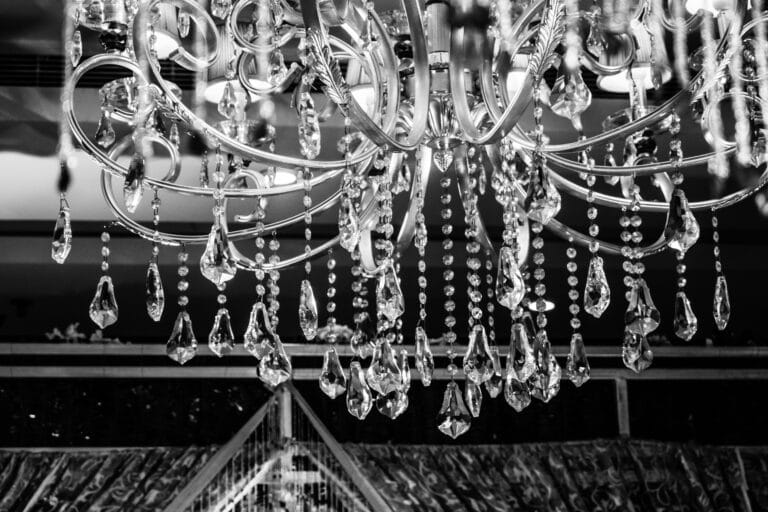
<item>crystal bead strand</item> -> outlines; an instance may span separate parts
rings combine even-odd
[[[351,286],[351,290],[353,294],[353,319],[355,327],[352,337],[350,341],[353,353],[359,357],[364,358],[370,355],[371,349],[367,334],[364,330],[363,324],[369,319],[369,314],[367,310],[369,303],[367,299],[368,290],[365,284],[365,281],[360,264],[360,250],[356,248],[352,254],[352,261],[351,272],[353,279]]]
[[[477,240],[477,196],[475,191],[477,166],[475,162],[470,160],[475,153],[476,149],[471,147],[467,150],[468,170],[470,182],[469,192],[465,204],[465,232],[467,259],[467,276],[468,286],[467,290],[468,302],[468,325],[470,333],[476,322],[482,322],[482,311],[481,307],[482,294],[479,289],[480,284],[480,278],[478,274],[481,264],[478,254],[481,246]]]
[[[328,314],[326,324],[328,331],[328,337],[326,341],[329,343],[336,343],[336,338],[335,332],[336,328],[336,317],[335,319],[336,304],[335,300],[336,294],[336,289],[335,285],[337,277],[335,271],[337,261],[334,256],[334,250],[332,246],[328,251],[327,270],[328,268],[327,281],[328,284],[326,294],[328,301],[326,305],[326,310]]]
[[[280,272],[275,266],[281,261],[278,253],[280,246],[276,232],[273,231],[268,247],[271,252],[268,260],[272,268],[269,270],[267,283],[269,292],[267,298],[268,310],[272,329],[276,329],[279,322],[279,317],[278,312],[280,307],[279,298],[279,294],[280,290],[279,286]]]
[[[177,271],[179,278],[177,288],[179,293],[177,301],[180,310],[174,323],[174,327],[166,345],[166,352],[169,357],[180,364],[184,364],[190,360],[195,356],[197,349],[197,341],[194,333],[191,319],[187,309],[189,302],[188,294],[189,282],[187,278],[189,271],[187,264],[188,258],[188,254],[184,245],[182,245],[178,257],[179,266]]]
[[[713,316],[718,330],[723,331],[727,326],[729,321],[731,308],[727,283],[723,270],[721,258],[720,240],[718,227],[719,223],[716,212],[713,208],[711,221],[713,230],[712,238],[713,242],[713,252],[715,263],[716,279],[714,296],[713,301]]]
[[[610,304],[610,288],[604,272],[603,260],[599,255],[599,242],[596,238],[599,234],[599,227],[597,222],[598,210],[594,203],[594,186],[597,178],[589,172],[586,178],[587,189],[586,200],[588,205],[587,216],[589,222],[588,233],[591,239],[589,245],[590,258],[584,292],[584,310],[596,318],[600,318]],[[594,167],[594,160],[591,156],[590,151],[586,150],[583,155],[583,162],[591,172]]]
[[[419,303],[419,310],[417,324],[417,329],[421,328],[423,331],[427,316],[426,303],[427,305],[427,284],[425,255],[428,238],[425,215],[423,210],[424,204],[424,193],[422,189],[421,164],[421,147],[416,152],[415,158],[416,164],[415,173],[416,201],[416,212],[415,219],[416,225],[414,241],[418,254],[418,259],[417,264],[419,293],[418,297]]]
[[[445,299],[443,306],[445,312],[444,323],[446,330],[443,335],[444,339],[449,345],[447,355],[449,360],[448,371],[452,381],[458,369],[454,361],[456,355],[453,349],[456,338],[454,328],[456,321],[454,314],[456,306],[454,299],[455,289],[453,284],[454,272],[451,268],[455,259],[452,254],[453,242],[451,235],[453,228],[450,222],[452,211],[450,206],[451,198],[450,190],[451,179],[448,175],[441,176],[440,184],[442,191],[440,199],[442,205],[441,216],[443,222],[441,230],[444,236],[442,244],[443,251],[442,262],[444,267],[443,274],[444,285],[443,292]]]
[[[573,238],[570,236],[568,241],[569,245],[566,251],[568,261],[566,268],[569,274],[567,281],[569,286],[569,290],[568,295],[571,302],[569,309],[571,316],[570,325],[573,331],[571,336],[569,353],[567,358],[566,367],[566,372],[568,377],[576,386],[580,386],[589,379],[590,369],[586,354],[582,335],[579,331],[581,324],[579,317],[580,308],[578,304],[579,294],[577,287],[578,285],[578,279],[576,275],[578,268],[576,261],[577,252],[573,242]]]
[[[153,224],[154,230],[151,254],[147,272],[146,283],[146,306],[149,317],[156,322],[160,321],[164,310],[165,300],[164,292],[158,265],[159,247],[159,210],[161,203],[158,194],[158,189],[154,187],[154,196],[151,204],[153,216]]]
[[[604,151],[603,166],[616,167],[617,165],[615,158],[613,154],[614,148],[614,142],[610,142],[605,145]],[[612,186],[617,184],[620,180],[618,176],[605,176],[604,181],[608,184]]]
[[[201,165],[199,177],[199,182],[201,187],[208,188],[209,184],[209,180],[208,167],[209,164],[208,159],[208,152],[204,150],[201,160]]]
[[[490,250],[485,250],[485,264],[486,304],[486,323],[488,326],[488,336],[491,345],[496,345],[496,334],[494,314],[495,313],[494,292],[493,262],[492,255]]]

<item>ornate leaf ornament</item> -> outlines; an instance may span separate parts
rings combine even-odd
[[[313,58],[313,68],[323,85],[324,91],[329,98],[340,106],[345,107],[348,103],[351,96],[350,90],[342,75],[337,59],[333,55],[329,46],[322,35],[317,29],[309,28],[307,32],[308,47]]]
[[[539,80],[547,69],[552,65],[556,56],[555,49],[563,37],[565,32],[565,5],[563,0],[551,0],[546,7],[541,22],[534,52],[529,63],[529,70],[533,75],[535,81]]]

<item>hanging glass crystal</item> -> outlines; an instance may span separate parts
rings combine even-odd
[[[132,158],[129,165],[128,172],[125,178],[123,189],[124,200],[127,211],[131,213],[135,212],[143,197],[143,185],[145,174],[145,161],[142,155],[135,153]]]
[[[447,385],[444,395],[442,405],[437,417],[438,429],[444,434],[454,439],[458,437],[469,430],[471,423],[471,416],[465,405],[458,385],[455,381],[451,380]]]
[[[408,354],[406,349],[402,348],[398,356],[398,365],[400,369],[401,373],[401,391],[407,394],[410,388],[411,382],[411,372],[408,360]]]
[[[725,329],[729,321],[731,308],[727,283],[725,276],[721,274],[717,276],[713,304],[713,315],[717,328],[721,331]]]
[[[345,392],[347,384],[347,380],[340,362],[335,348],[333,346],[324,353],[324,359],[319,379],[319,384],[322,391],[333,400]]]
[[[536,363],[528,332],[523,323],[518,322],[512,325],[508,357],[507,358],[507,375],[514,375],[516,379],[523,383],[527,381],[533,374],[536,368]]]
[[[350,198],[343,198],[340,203],[338,224],[339,228],[339,243],[345,249],[350,252],[355,250],[360,240],[361,234],[358,215]]]
[[[408,365],[407,352],[403,348],[398,357],[398,364],[401,370],[401,383],[400,388],[385,395],[380,395],[376,400],[376,406],[378,411],[391,419],[395,419],[401,415],[407,409],[409,404],[408,393],[411,378],[410,369]]]
[[[372,354],[373,350],[373,345],[365,331],[360,325],[354,331],[350,339],[350,344],[352,353],[361,358],[365,358]]]
[[[68,203],[63,193],[60,198],[60,207],[55,224],[52,240],[51,249],[51,256],[54,261],[60,264],[64,263],[71,251],[72,235],[70,208]]]
[[[600,256],[594,255],[590,260],[586,281],[584,293],[584,310],[595,318],[600,318],[609,306],[611,295],[610,289],[604,269],[603,260]]]
[[[315,297],[311,282],[307,279],[303,279],[300,286],[299,305],[299,317],[300,327],[307,341],[312,341],[317,334],[318,326],[318,311]]]
[[[583,339],[581,333],[573,333],[570,342],[570,350],[567,358],[566,367],[566,374],[571,381],[578,387],[585,383],[590,377],[590,368]]]
[[[232,5],[232,0],[212,0],[211,5],[211,13],[213,16],[222,20],[226,19],[227,16]]]
[[[572,120],[577,120],[584,111],[591,105],[592,97],[592,93],[584,81],[581,73],[578,69],[574,71],[568,71],[557,78],[553,87],[550,93],[550,107],[553,113],[564,118]]]
[[[626,330],[624,334],[624,338],[622,348],[622,360],[625,366],[638,374],[648,368],[652,364],[653,358],[653,353],[645,335],[636,333]]]
[[[520,412],[528,406],[531,402],[530,386],[527,381],[521,382],[513,372],[508,371],[505,383],[504,393],[505,399],[510,406],[518,412]]]
[[[268,68],[268,82],[273,86],[278,86],[284,82],[288,74],[288,70],[284,60],[283,54],[280,48],[275,48],[269,53]]]
[[[546,403],[559,393],[562,371],[554,355],[551,351],[551,346],[546,331],[542,330],[537,334],[534,346],[534,355],[536,362],[536,371],[532,379],[533,385],[532,396]]]
[[[690,341],[696,333],[698,325],[697,319],[692,309],[689,299],[684,291],[678,291],[675,300],[673,325],[675,334],[681,339],[686,341]]]
[[[385,395],[391,392],[399,389],[402,383],[402,377],[400,369],[396,363],[393,351],[389,340],[385,339],[375,347],[371,363],[367,371],[367,380],[368,384],[372,389],[380,394]]]
[[[683,254],[695,244],[699,237],[700,233],[700,228],[689,206],[685,195],[682,189],[675,188],[672,193],[669,205],[669,210],[664,235],[670,248]]]
[[[483,396],[482,395],[482,390],[481,386],[468,379],[465,383],[465,400],[472,417],[478,418],[480,414]]]
[[[271,352],[275,341],[275,336],[272,331],[267,308],[263,302],[259,301],[253,305],[250,315],[249,322],[244,337],[244,348],[250,353],[259,359]]]
[[[649,288],[643,278],[639,277],[634,280],[632,288],[630,292],[629,304],[625,314],[625,325],[627,329],[634,333],[646,335],[654,331],[658,326],[660,322],[660,312],[656,309],[651,297]]]
[[[208,239],[205,250],[202,255],[200,261],[201,274],[217,286],[222,284],[234,278],[237,270],[236,263],[231,250],[228,235],[217,215],[214,221]]]
[[[591,10],[589,20],[589,32],[587,37],[586,46],[587,50],[596,57],[600,57],[605,49],[607,45],[600,21],[602,15],[602,11],[599,5],[594,5]]]
[[[370,389],[366,381],[365,374],[359,361],[352,361],[350,364],[350,374],[349,385],[347,390],[346,403],[348,412],[355,417],[361,420],[367,416],[373,405],[373,397]]]
[[[110,275],[102,275],[97,286],[95,294],[89,308],[89,315],[92,321],[98,326],[103,329],[117,322],[118,318],[118,305],[116,301],[113,284]]]
[[[178,13],[177,22],[178,32],[181,38],[186,38],[189,34],[191,26],[191,21],[190,16],[188,12],[182,10]]]
[[[404,313],[405,309],[404,298],[400,286],[399,280],[396,274],[392,261],[390,260],[385,264],[385,268],[378,276],[376,291],[376,300],[378,313],[386,318],[393,324]]]
[[[495,291],[497,300],[500,304],[510,309],[516,308],[520,303],[525,295],[526,289],[525,283],[512,248],[504,245],[499,252],[498,269]]]
[[[431,383],[434,370],[434,360],[428,337],[422,326],[417,326],[415,333],[415,350],[416,354],[415,359],[416,368],[421,377],[422,384],[428,387]]]
[[[160,321],[164,310],[165,298],[163,286],[157,262],[153,260],[149,263],[146,276],[145,302],[147,311],[150,318],[156,322]]]
[[[321,135],[318,115],[312,98],[309,92],[304,91],[300,93],[297,108],[299,116],[298,130],[299,142],[302,154],[308,159],[314,159],[319,155],[321,148]]]
[[[463,359],[463,370],[467,378],[477,384],[481,384],[491,378],[494,372],[493,361],[488,342],[487,334],[483,325],[479,324],[473,327],[469,335],[467,350]]]
[[[273,334],[273,341],[272,350],[262,358],[259,363],[259,376],[261,380],[271,387],[276,387],[280,384],[290,379],[292,375],[292,365],[277,334]]]
[[[166,352],[169,358],[182,365],[189,361],[196,355],[197,347],[197,341],[194,332],[190,316],[186,310],[181,310],[178,314],[171,334],[166,345]]]
[[[237,100],[233,83],[231,81],[227,81],[222,92],[222,95],[218,103],[217,108],[218,112],[227,119],[231,119],[235,114],[237,107]]]
[[[445,173],[452,164],[454,159],[453,152],[448,149],[443,150],[439,150],[435,151],[433,157],[433,161],[436,167],[440,172]]]
[[[98,145],[104,148],[108,148],[114,144],[116,137],[115,131],[112,124],[111,117],[111,109],[106,106],[102,106],[101,110],[101,114],[95,135],[95,139]]]
[[[82,58],[83,54],[83,46],[82,35],[79,30],[75,30],[72,35],[72,39],[70,44],[69,53],[70,60],[72,67],[76,67]]]
[[[222,307],[218,311],[215,317],[213,325],[208,337],[208,345],[211,351],[218,356],[221,357],[233,351],[235,342],[229,311]]]
[[[549,178],[548,174],[542,163],[533,166],[534,174],[531,178],[528,195],[526,199],[527,211],[529,220],[541,223],[545,225],[560,212],[561,204],[561,196]]]
[[[490,379],[485,382],[485,386],[488,393],[491,398],[496,398],[501,392],[503,388],[504,380],[502,373],[502,369],[498,347],[491,347],[491,351],[493,364],[493,373]]]

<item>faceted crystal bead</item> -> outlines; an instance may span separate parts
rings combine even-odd
[[[583,340],[582,335],[578,333],[574,333],[571,338],[570,345],[570,350],[567,358],[566,367],[566,374],[571,381],[578,387],[585,383],[590,377],[590,368]]]
[[[219,113],[226,118],[230,119],[234,116],[237,106],[237,100],[233,83],[227,80],[217,107]]]
[[[355,250],[360,240],[361,234],[358,215],[351,200],[347,199],[343,199],[340,203],[338,224],[339,228],[339,240],[342,247],[351,253]]]
[[[407,408],[409,404],[408,395],[402,391],[396,390],[384,395],[380,395],[376,398],[375,403],[377,410],[383,415],[393,420],[400,416]]]
[[[405,308],[404,299],[394,267],[390,260],[378,277],[376,291],[376,295],[377,309],[379,314],[384,316],[393,324],[404,312]]]
[[[415,360],[416,368],[421,377],[422,384],[425,386],[430,386],[434,369],[434,361],[429,340],[425,331],[421,326],[417,326],[415,333],[415,349],[416,353]]]
[[[210,350],[219,357],[221,357],[231,352],[234,348],[235,340],[229,312],[226,308],[220,308],[215,317],[213,325],[208,337],[208,345]]]
[[[113,284],[110,276],[104,274],[100,279],[93,299],[89,308],[89,315],[92,321],[102,329],[115,323],[118,319],[118,306],[115,297]]]
[[[283,83],[287,77],[288,71],[282,52],[278,47],[269,53],[268,74],[268,82],[273,86],[277,86]]]
[[[166,352],[169,358],[182,365],[189,361],[195,356],[197,349],[197,341],[193,329],[190,317],[186,310],[182,310],[178,314],[171,334],[166,345]]]
[[[271,328],[268,311],[264,303],[259,301],[254,304],[251,311],[247,328],[244,337],[244,346],[246,350],[259,359],[270,353],[275,343],[275,336]]]
[[[108,148],[114,144],[116,136],[115,131],[112,125],[110,110],[106,108],[102,108],[100,118],[95,136],[95,139],[98,145],[104,148]]]
[[[467,350],[463,359],[463,370],[468,379],[479,385],[491,378],[494,372],[493,361],[488,342],[487,334],[483,325],[479,324],[473,327],[470,333],[468,343]]]
[[[590,260],[586,281],[584,293],[584,310],[595,318],[599,318],[603,314],[610,304],[611,292],[604,269],[603,260],[600,256],[595,255]]]
[[[409,391],[411,383],[411,372],[408,360],[408,355],[407,350],[403,348],[400,351],[397,362],[401,372],[401,385],[400,390],[405,393]]]
[[[670,248],[683,254],[695,244],[699,237],[700,233],[700,228],[689,206],[685,195],[682,189],[674,188],[669,205],[669,210],[664,235]]]
[[[367,380],[368,384],[372,389],[380,394],[385,395],[400,388],[402,384],[402,374],[396,362],[393,351],[389,341],[385,339],[374,350],[371,363],[367,371]]]
[[[318,326],[318,311],[315,297],[311,282],[305,279],[301,281],[299,300],[299,325],[307,341],[311,341],[316,337]]]
[[[547,336],[546,331],[542,330],[537,334],[534,349],[534,355],[536,362],[536,370],[533,377],[533,383],[532,396],[546,403],[550,401],[559,392],[561,375],[562,371],[554,355],[551,351],[550,343]]]
[[[468,379],[465,383],[465,400],[472,417],[479,418],[483,398],[481,386]]]
[[[443,433],[455,439],[469,430],[471,423],[471,416],[464,403],[461,392],[458,385],[455,381],[451,380],[448,384],[445,391],[442,405],[437,417],[438,429]]]
[[[220,222],[217,218],[213,223],[208,239],[205,250],[202,255],[200,261],[201,274],[217,286],[221,285],[234,278],[237,270],[236,262],[232,254],[230,244],[226,230],[222,227]]]
[[[373,399],[371,391],[367,383],[364,372],[359,361],[352,361],[350,364],[350,376],[346,399],[347,409],[351,415],[361,420],[367,416],[373,405]]]
[[[648,368],[652,364],[653,358],[653,353],[645,335],[636,333],[626,330],[624,336],[622,351],[622,359],[625,366],[638,374]]]
[[[730,303],[727,282],[725,276],[721,274],[717,276],[713,304],[713,315],[717,328],[721,331],[725,329],[729,321],[730,313]]]
[[[673,325],[676,336],[685,341],[690,341],[696,333],[698,325],[697,319],[693,311],[689,300],[684,291],[678,291],[675,300]]]
[[[299,142],[302,154],[308,159],[314,159],[319,155],[321,147],[321,135],[318,115],[315,109],[314,102],[309,92],[301,92],[297,106],[299,117],[298,130]]]
[[[71,251],[72,233],[70,213],[70,209],[67,200],[62,196],[60,200],[60,207],[55,224],[52,240],[51,249],[51,256],[54,261],[60,264],[64,263]]]
[[[520,412],[528,406],[531,402],[531,397],[529,384],[526,382],[522,382],[512,373],[508,373],[506,379],[504,391],[505,400],[515,411]]]
[[[261,380],[271,387],[275,387],[291,378],[292,374],[292,366],[278,335],[272,334],[274,341],[272,350],[262,358],[259,363],[259,376]]]
[[[557,79],[550,93],[550,106],[553,113],[564,118],[574,120],[578,118],[591,104],[592,96],[591,92],[582,77],[581,72],[578,70],[564,75],[560,75]]]
[[[213,16],[223,20],[226,18],[232,5],[232,0],[213,0],[211,3],[211,13]]]
[[[451,165],[454,158],[452,150],[436,150],[433,156],[433,161],[435,165],[440,172],[445,173]]]
[[[587,50],[596,57],[600,57],[607,45],[603,31],[603,30],[599,22],[599,18],[601,14],[598,6],[596,16],[589,20],[589,32],[587,37],[586,46]]]
[[[145,162],[143,157],[137,153],[132,158],[129,165],[128,172],[125,178],[123,190],[124,200],[127,211],[134,214],[143,197],[143,184],[145,173]]]
[[[350,339],[350,343],[353,354],[354,354],[361,358],[365,358],[372,354],[373,350],[373,345],[364,330],[360,328],[356,328]]]
[[[502,305],[510,309],[516,308],[522,300],[526,291],[526,287],[512,248],[507,246],[503,246],[500,251],[499,257],[495,291],[498,302]]]
[[[191,26],[191,21],[189,13],[185,11],[180,11],[177,17],[178,34],[183,38],[186,38],[189,34]]]
[[[490,379],[485,382],[485,386],[488,393],[491,398],[496,398],[501,392],[503,388],[504,380],[502,373],[502,369],[500,359],[498,347],[491,347],[491,351],[493,364],[493,373]]]
[[[340,362],[336,350],[332,347],[325,352],[323,364],[319,378],[319,384],[322,391],[333,400],[345,392],[347,384],[347,380]]]
[[[650,295],[650,291],[644,279],[639,277],[635,279],[631,289],[628,307],[625,313],[625,325],[627,329],[634,333],[646,335],[654,331],[658,326],[660,322],[660,313],[656,308]]]
[[[508,357],[507,360],[507,376],[513,376],[519,381],[524,383],[532,376],[535,370],[536,366],[533,349],[530,343],[529,333],[523,323],[518,322],[512,325]]]
[[[83,46],[82,35],[80,31],[76,29],[72,36],[71,45],[69,49],[69,55],[72,67],[76,67],[82,58],[83,52]]]
[[[534,174],[531,178],[528,195],[526,199],[529,220],[541,223],[545,225],[560,212],[561,204],[561,196],[549,178],[548,174],[543,165],[536,165],[534,168]]]
[[[147,312],[150,318],[156,322],[160,321],[164,310],[165,298],[163,286],[158,266],[155,261],[151,261],[148,266],[146,277],[145,301]]]

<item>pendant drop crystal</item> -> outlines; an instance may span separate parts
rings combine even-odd
[[[211,14],[215,17],[224,20],[227,16],[232,5],[232,0],[213,0],[211,3]]]
[[[653,353],[645,335],[636,333],[626,330],[624,336],[622,348],[622,360],[625,366],[635,372],[639,373],[645,370],[652,364],[653,358]]]
[[[292,375],[292,365],[277,334],[272,334],[273,342],[271,351],[262,358],[259,363],[259,378],[268,385],[274,388],[290,379]]]
[[[259,301],[254,304],[251,311],[247,328],[244,337],[244,348],[250,353],[259,359],[264,357],[271,352],[275,344],[275,336],[271,328],[268,311],[263,302]]]
[[[500,394],[503,389],[504,382],[498,347],[491,347],[491,351],[493,364],[493,373],[490,379],[485,382],[485,386],[490,398],[495,398]]]
[[[148,266],[146,278],[145,301],[147,312],[150,318],[156,322],[160,321],[164,310],[165,302],[165,298],[163,286],[158,266],[155,261],[151,261]]]
[[[189,13],[185,11],[180,11],[177,17],[178,34],[183,38],[186,38],[189,34],[191,26]]]
[[[112,123],[110,109],[102,107],[100,119],[97,128],[95,139],[98,145],[104,148],[108,148],[114,144],[116,136]]]
[[[169,358],[182,365],[189,361],[195,356],[197,349],[197,342],[190,317],[186,310],[182,310],[178,314],[174,323],[174,327],[166,345],[166,352]]]
[[[570,72],[566,75],[560,75],[556,80],[550,94],[550,105],[552,112],[559,116],[572,120],[577,118],[591,105],[592,99],[592,94],[585,82],[580,71]]]
[[[673,190],[669,205],[669,211],[664,235],[667,241],[667,246],[683,255],[698,241],[700,233],[700,227],[690,208],[686,197],[682,189],[677,188]]]
[[[345,392],[347,384],[347,380],[340,362],[335,348],[333,346],[324,353],[324,360],[319,379],[319,384],[322,391],[333,400]]]
[[[385,395],[380,395],[376,400],[376,406],[379,412],[393,420],[400,416],[407,409],[409,404],[408,393],[411,377],[408,362],[407,351],[403,349],[399,352],[398,363],[401,374],[401,381],[400,388]]]
[[[366,358],[373,354],[373,346],[364,330],[357,326],[350,339],[350,344],[353,354],[360,358]]]
[[[346,198],[341,201],[338,220],[339,234],[339,242],[342,247],[351,253],[357,248],[361,235],[358,215],[351,200]]]
[[[429,340],[425,331],[421,326],[417,326],[415,334],[415,352],[416,350],[415,362],[416,368],[421,377],[422,384],[425,386],[430,386],[434,370],[434,360]]]
[[[692,309],[689,299],[684,291],[678,291],[675,300],[673,325],[676,336],[685,341],[690,341],[697,331],[698,323],[697,318]]]
[[[531,402],[530,386],[527,381],[521,382],[513,372],[508,371],[505,382],[504,395],[507,402],[515,411],[520,412],[528,406]]]
[[[237,101],[234,87],[231,81],[227,81],[224,88],[217,107],[219,113],[226,118],[230,119],[234,116],[236,109]]]
[[[321,148],[321,135],[318,115],[312,98],[309,92],[301,92],[297,107],[299,116],[298,131],[299,142],[302,155],[309,159],[314,159],[319,155]]]
[[[123,190],[124,200],[127,211],[131,213],[135,212],[143,197],[143,185],[145,173],[145,162],[143,156],[137,153],[132,157],[125,180]]]
[[[470,333],[467,350],[463,359],[463,370],[467,378],[477,384],[481,384],[491,378],[494,372],[493,361],[488,342],[487,334],[483,325],[479,324],[473,327]]]
[[[75,30],[72,36],[71,45],[69,51],[69,55],[72,67],[76,67],[82,58],[83,52],[83,46],[82,35],[79,30]]]
[[[654,331],[658,326],[660,322],[660,312],[656,309],[651,297],[649,288],[643,278],[636,278],[631,289],[628,307],[625,313],[625,325],[628,330],[634,333],[646,335]]]
[[[610,289],[604,269],[603,260],[600,256],[595,255],[590,260],[586,281],[584,293],[584,310],[595,318],[600,318],[609,306],[611,297]]]
[[[70,209],[67,201],[62,193],[60,200],[60,207],[55,224],[52,240],[51,249],[51,257],[56,263],[63,264],[66,260],[71,251],[72,233],[70,213]]]
[[[718,330],[723,331],[727,326],[730,316],[730,309],[731,311],[727,282],[725,276],[721,274],[717,276],[713,304],[713,316]]]
[[[104,274],[100,279],[93,299],[89,308],[89,315],[92,321],[98,326],[103,329],[117,322],[118,318],[118,305],[116,301],[113,284],[110,276]]]
[[[399,280],[395,272],[393,264],[390,260],[385,266],[384,270],[378,277],[376,291],[376,300],[378,313],[386,318],[392,325],[404,313],[405,309],[404,298],[400,286]]]
[[[217,217],[212,226],[205,249],[200,260],[200,267],[202,275],[217,286],[221,285],[234,278],[237,270],[237,266],[231,251],[227,233]]]
[[[316,337],[318,328],[318,313],[317,304],[311,282],[305,278],[300,285],[299,306],[299,321],[300,327],[307,341],[311,341]]]
[[[526,287],[512,248],[504,245],[500,250],[495,290],[497,301],[506,308],[513,309],[519,305],[525,295]]]
[[[278,48],[270,51],[268,63],[268,82],[274,87],[283,83],[287,76],[288,72],[282,51]]]
[[[450,150],[447,149],[443,150],[436,150],[433,156],[433,161],[438,170],[442,173],[445,173],[451,165],[454,159],[453,152]]]
[[[523,323],[519,322],[512,325],[508,358],[507,359],[507,376],[514,375],[517,380],[524,384],[532,376],[536,368],[536,363],[528,332]]]
[[[528,219],[545,225],[560,212],[561,205],[561,196],[551,181],[545,168],[540,164],[534,166],[534,174],[531,179],[528,196],[526,200]]]
[[[482,395],[482,390],[481,386],[468,379],[465,383],[465,400],[472,417],[477,418],[480,414],[483,396]]]
[[[571,338],[570,345],[570,350],[567,358],[566,367],[566,374],[571,381],[578,387],[585,383],[590,377],[590,368],[583,340],[582,335],[578,333],[574,333]]]
[[[532,396],[546,403],[556,396],[560,389],[560,381],[562,373],[561,369],[554,355],[551,351],[551,346],[547,336],[546,331],[542,330],[536,336],[536,340],[534,346],[534,355],[536,362],[536,371],[532,377],[533,383]]]
[[[444,395],[442,405],[437,417],[438,429],[444,434],[455,439],[469,430],[471,423],[471,416],[464,403],[461,392],[458,385],[455,381],[451,380],[447,385]]]
[[[229,311],[225,308],[220,308],[215,317],[213,325],[208,337],[208,345],[210,350],[220,358],[233,351],[235,342]]]
[[[350,376],[346,399],[347,410],[353,416],[360,420],[365,419],[373,405],[373,399],[371,391],[366,381],[365,374],[359,361],[353,361],[350,365]]]
[[[385,339],[375,347],[371,363],[367,371],[367,380],[368,384],[372,389],[380,394],[385,395],[401,388],[402,382],[402,374],[396,362],[393,351],[389,341]]]

